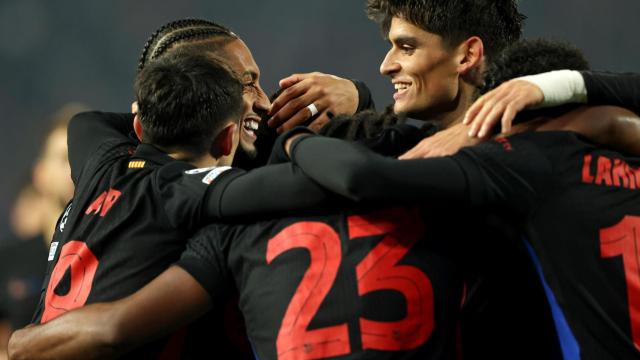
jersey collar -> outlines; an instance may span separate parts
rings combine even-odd
[[[167,154],[154,146],[150,144],[141,143],[137,147],[133,155],[134,158],[138,158],[155,163],[159,165],[163,165],[176,160],[171,157]]]

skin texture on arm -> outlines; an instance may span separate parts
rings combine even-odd
[[[510,130],[502,135],[510,135],[527,131],[571,131],[581,134],[594,142],[611,148],[618,151],[634,155],[640,155],[640,119],[637,114],[623,108],[612,106],[598,106],[596,107],[583,107],[553,119],[542,117],[513,126],[509,123]],[[421,141],[418,145],[399,158],[402,159],[415,159],[451,155],[463,147],[475,145],[489,139],[487,136],[482,139],[468,137],[465,133],[466,125],[458,124]]]
[[[469,126],[469,137],[487,138],[491,133],[491,129],[500,121],[503,133],[509,132],[513,121],[518,113],[523,110],[539,106],[546,102],[545,95],[539,86],[529,81],[521,79],[514,79],[506,82],[482,96],[469,108],[462,123]],[[618,74],[591,72],[581,72],[587,94],[587,103],[593,105],[612,105],[630,108],[636,111],[640,108],[638,97],[640,90],[640,74]],[[551,75],[554,73],[546,73],[533,76],[542,77]],[[628,124],[621,124],[621,129],[625,129]],[[573,99],[566,90],[567,99]]]
[[[598,106],[594,107],[583,107],[559,117],[551,121],[545,122],[535,128],[536,131],[555,131],[559,130],[576,132],[586,137],[596,143],[607,146],[615,150],[634,155],[640,156],[640,117],[636,114],[624,108],[613,106]]]
[[[211,299],[203,287],[184,270],[174,266],[167,270],[142,289],[128,297],[111,303],[93,304],[67,313],[47,323],[25,328],[15,332],[9,341],[9,358],[13,360],[32,359],[113,359],[143,344],[176,330],[205,313],[211,306]]]
[[[472,146],[480,143],[484,140],[467,136],[468,127],[460,123],[450,127],[422,140],[414,147],[398,158],[402,160],[426,158],[451,155],[455,153],[460,149],[467,146]]]

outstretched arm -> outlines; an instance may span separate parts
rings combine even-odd
[[[501,121],[502,132],[509,132],[514,118],[522,110],[534,108],[556,106],[566,104],[610,105],[624,107],[640,112],[640,74],[617,74],[597,72],[581,72],[566,70],[557,71],[510,80],[499,86],[481,97],[470,107],[465,116],[464,123],[470,126],[469,135],[483,137],[489,136],[492,128]]]
[[[304,172],[320,184],[356,201],[392,204],[413,205],[417,204],[428,205],[458,204],[462,206],[482,205],[509,201],[519,208],[526,207],[535,195],[535,190],[527,180],[532,178],[507,169],[505,165],[493,162],[490,167],[483,158],[476,155],[479,149],[487,149],[491,153],[501,154],[504,150],[498,142],[491,142],[472,149],[468,148],[453,156],[438,158],[411,160],[397,160],[380,156],[361,146],[335,139],[313,136],[294,139],[290,145],[291,160],[301,167]],[[529,147],[523,147],[522,151],[516,152],[507,157],[511,163],[528,163],[523,171],[535,174],[546,174],[549,170],[545,163],[545,158]],[[526,161],[521,160],[524,155]]]
[[[179,267],[171,267],[141,290],[126,298],[110,303],[93,304],[67,313],[45,324],[28,327],[14,332],[9,343],[9,358],[13,360],[30,359],[107,359],[115,358],[132,349],[154,339],[170,333],[200,316],[211,307],[211,301],[207,292],[187,273]]]

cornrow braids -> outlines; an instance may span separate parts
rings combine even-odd
[[[149,38],[145,44],[139,60],[138,69],[139,73],[148,62],[159,57],[177,43],[192,40],[201,40],[217,36],[233,38],[237,38],[237,36],[227,28],[214,22],[200,19],[182,19],[167,23],[154,32]],[[178,34],[186,34],[179,37],[173,36]],[[195,32],[190,32],[194,30],[199,30]],[[162,51],[158,51],[160,46]]]

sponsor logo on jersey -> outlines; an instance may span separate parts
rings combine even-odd
[[[52,242],[50,246],[48,258],[48,261],[53,261],[59,242]]]
[[[60,221],[59,226],[59,231],[62,232],[64,231],[64,228],[68,219],[68,217],[72,207],[72,204],[69,204],[64,213]]]
[[[200,174],[206,172],[210,171],[217,168],[218,167],[214,166],[212,167],[202,168],[198,168],[186,171],[185,170],[185,174],[192,175]]]

